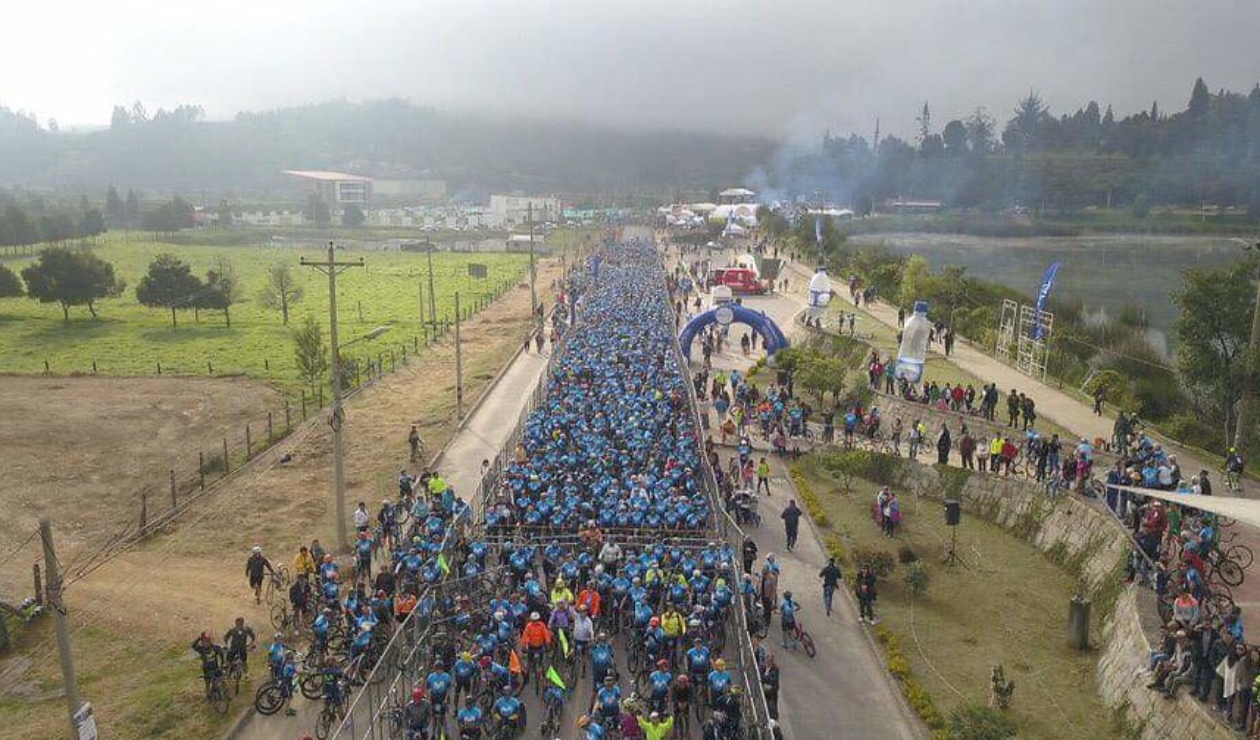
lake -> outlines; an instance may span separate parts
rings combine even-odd
[[[1082,237],[989,238],[960,235],[910,233],[851,237],[853,245],[882,244],[892,253],[923,256],[935,270],[945,266],[964,266],[970,275],[1005,285],[1030,296],[1035,295],[1046,267],[1057,259],[1061,264],[1054,289],[1054,296],[1080,300],[1091,315],[1099,316],[1113,315],[1126,304],[1143,308],[1150,324],[1152,343],[1164,351],[1178,311],[1168,293],[1181,285],[1181,272],[1189,267],[1208,268],[1223,267],[1246,257],[1239,241],[1230,238],[1142,235],[1117,235]]]

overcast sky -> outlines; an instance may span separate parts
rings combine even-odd
[[[142,100],[150,111],[183,103],[202,104],[210,118],[229,118],[237,112],[344,97],[354,100],[398,96],[442,108],[578,118],[641,127],[670,127],[787,136],[822,131],[870,133],[879,115],[884,132],[912,137],[919,107],[929,100],[936,129],[982,105],[1003,122],[1020,96],[1035,88],[1056,112],[1072,110],[1093,98],[1123,114],[1158,103],[1167,111],[1183,108],[1195,76],[1203,75],[1210,88],[1250,89],[1260,76],[1260,0],[882,0],[858,2],[831,0],[247,0],[14,0],[0,47],[0,104],[68,124],[107,124],[112,106]]]

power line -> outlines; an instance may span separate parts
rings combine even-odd
[[[39,533],[37,528],[20,544],[0,558],[0,567],[5,566],[23,550],[26,546],[32,542]]]

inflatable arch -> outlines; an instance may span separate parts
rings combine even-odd
[[[729,303],[704,312],[691,319],[679,335],[679,341],[684,357],[690,360],[691,345],[696,335],[704,328],[716,322],[726,325],[733,323],[744,323],[762,336],[766,350],[770,355],[789,346],[789,341],[776,323],[762,312],[753,310],[739,304]]]

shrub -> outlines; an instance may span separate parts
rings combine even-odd
[[[928,571],[921,562],[916,561],[911,563],[906,573],[904,578],[908,593],[913,598],[917,598],[926,594],[930,583],[930,575]]]
[[[834,535],[828,535],[825,539],[824,545],[828,555],[835,558],[838,565],[848,565],[850,561],[849,556],[846,550],[838,537]]]
[[[952,740],[1005,740],[1016,736],[1017,728],[1013,721],[996,709],[977,704],[967,704],[958,707],[951,712],[949,719],[949,732],[948,737]]]
[[[894,486],[900,484],[904,460],[895,456],[863,450],[855,450],[825,455],[822,462],[824,468],[833,475],[848,476],[869,480],[878,484]]]
[[[902,545],[898,551],[898,562],[905,565],[916,562],[919,558],[912,548],[908,545]]]
[[[852,556],[853,561],[857,567],[869,567],[878,578],[886,578],[894,570],[896,563],[893,555],[889,551],[870,546],[858,546],[853,549]]]

